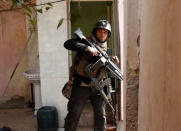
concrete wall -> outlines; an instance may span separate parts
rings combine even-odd
[[[48,105],[56,106],[58,110],[59,118],[59,126],[63,128],[64,118],[66,114],[67,102],[67,101],[62,95],[61,90],[66,82],[68,81],[68,52],[63,46],[64,41],[67,40],[67,22],[66,1],[63,2],[55,3],[53,7],[53,8],[46,12],[46,10],[43,14],[39,14],[37,18],[38,20],[38,32],[39,54],[40,64],[41,86],[41,92],[42,102],[43,106]],[[61,26],[57,31],[57,26],[59,21],[61,18],[65,18]],[[37,3],[42,3],[40,2],[42,1],[38,0]],[[48,3],[48,0],[43,1]]]
[[[181,72],[181,58],[181,43],[181,25],[180,27],[181,20],[181,16],[179,12],[181,11],[181,0],[168,1],[170,0],[156,0],[146,1],[142,0],[141,23],[141,33],[140,68],[139,106],[138,127],[138,131],[180,131],[181,127],[180,120],[181,122],[181,98],[180,94],[181,90],[180,86]]]
[[[122,130],[131,131],[136,131],[137,129],[137,123],[138,105],[138,101],[139,73],[139,44],[137,40],[140,33],[140,27],[139,18],[140,20],[139,11],[139,0],[128,0],[130,1],[122,0],[118,0],[118,7],[119,25],[121,49],[121,69],[123,72],[124,77],[124,81],[122,83],[122,91],[121,89],[122,95],[121,100],[122,106],[122,119],[123,121]]]
[[[127,35],[127,42],[123,44],[127,44],[127,62],[126,60],[127,66],[126,71],[127,75],[126,80],[127,85],[125,86],[127,91],[126,92],[126,100],[125,104],[126,108],[125,112],[126,116],[126,131],[137,131],[137,126],[138,106],[138,99],[139,79],[139,47],[138,38],[140,33],[140,29],[139,20],[140,19],[139,12],[139,0],[128,0],[127,2],[127,6],[125,7],[127,11],[125,15],[127,16],[127,23],[124,24],[127,24]]]
[[[30,17],[26,16],[26,21],[27,31],[26,29],[27,33],[27,39],[30,35],[32,31],[33,32],[31,36],[31,39],[29,40],[28,49],[28,65],[29,69],[39,69],[39,55],[38,40],[38,33],[36,25],[35,27],[32,27],[31,23],[29,22],[29,18]],[[32,17],[32,18],[36,18],[35,14],[33,12]]]
[[[6,87],[11,75],[12,74],[14,69],[23,50],[26,43],[27,38],[26,31],[26,20],[23,9],[22,10],[17,11],[0,12],[0,95],[2,95],[1,93],[3,92]],[[13,96],[21,96],[25,97],[25,100],[28,100],[30,96],[28,85],[28,81],[24,78],[23,73],[28,67],[28,60],[27,53],[26,51],[19,65],[8,88],[5,93],[5,97],[2,98],[10,98]]]

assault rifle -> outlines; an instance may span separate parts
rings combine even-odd
[[[123,75],[122,75],[120,70],[110,57],[108,56],[106,52],[105,52],[96,44],[92,42],[91,42],[85,37],[79,27],[74,33],[80,40],[84,40],[87,44],[89,46],[93,47],[97,49],[99,53],[98,54],[98,58],[96,62],[93,62],[86,66],[85,70],[87,74],[88,74],[92,81],[91,84],[92,87],[96,87],[94,88],[99,91],[102,97],[108,105],[109,105],[113,112],[114,112],[114,109],[110,103],[108,99],[103,90],[103,88],[105,85],[109,85],[111,83],[109,78],[105,80],[99,80],[99,78],[94,78],[92,74],[92,73],[96,71],[102,67],[104,67],[110,71],[117,79],[122,80],[123,80]]]
[[[86,41],[89,46],[96,48],[99,52],[99,54],[98,54],[100,58],[94,65],[92,68],[94,71],[96,68],[100,68],[96,66],[99,66],[97,65],[101,66],[101,63],[103,67],[104,65],[108,70],[112,72],[115,77],[120,80],[123,80],[123,75],[122,75],[120,70],[117,66],[107,54],[107,53],[102,50],[98,45],[92,42],[91,42],[85,37],[79,27],[74,33],[79,39]]]

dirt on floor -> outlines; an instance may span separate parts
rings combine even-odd
[[[26,109],[0,109],[0,128],[2,128],[4,126],[8,127],[12,129],[12,131],[37,131],[37,122],[36,118],[37,119],[33,114],[33,112],[28,112],[24,110]]]
[[[26,103],[25,105],[24,99],[20,97],[14,97],[6,101],[3,101],[5,102],[0,101],[0,128],[4,127],[2,126],[8,127],[13,131],[37,131],[37,119],[34,115],[34,113],[33,108],[28,107]]]

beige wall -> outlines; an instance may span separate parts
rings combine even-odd
[[[28,49],[27,47],[28,51],[28,65],[29,69],[39,69],[39,53],[38,44],[38,40],[37,27],[33,28],[30,22],[29,21],[28,15],[26,18],[26,22],[27,30],[26,29],[27,33],[27,40],[33,30],[32,36],[31,34],[31,39],[29,40]]]
[[[141,31],[141,36],[140,73],[139,102],[138,131],[181,131],[181,125],[180,123],[181,119],[181,98],[180,94],[181,90],[180,86],[181,72],[181,58],[181,43],[181,25],[180,27],[181,19],[181,14],[178,12],[181,12],[181,1],[179,0],[170,1],[166,0],[154,0],[146,1],[142,0]]]
[[[26,28],[26,21],[25,17],[24,12],[23,10],[17,10],[19,11],[0,12],[0,97],[4,91],[16,65],[24,48],[27,39]],[[28,100],[29,94],[30,96],[28,85],[28,81],[24,78],[23,73],[28,67],[28,62],[27,51],[26,51],[9,85],[5,93],[3,98],[1,100],[8,98],[8,99],[12,97],[13,96],[21,96],[25,97],[25,100]]]

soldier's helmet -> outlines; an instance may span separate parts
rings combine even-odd
[[[108,32],[108,39],[111,35],[111,27],[110,23],[106,20],[100,20],[95,24],[95,28],[94,26],[92,34],[95,36],[96,35],[96,31],[99,29],[104,29],[108,30],[109,34]]]

